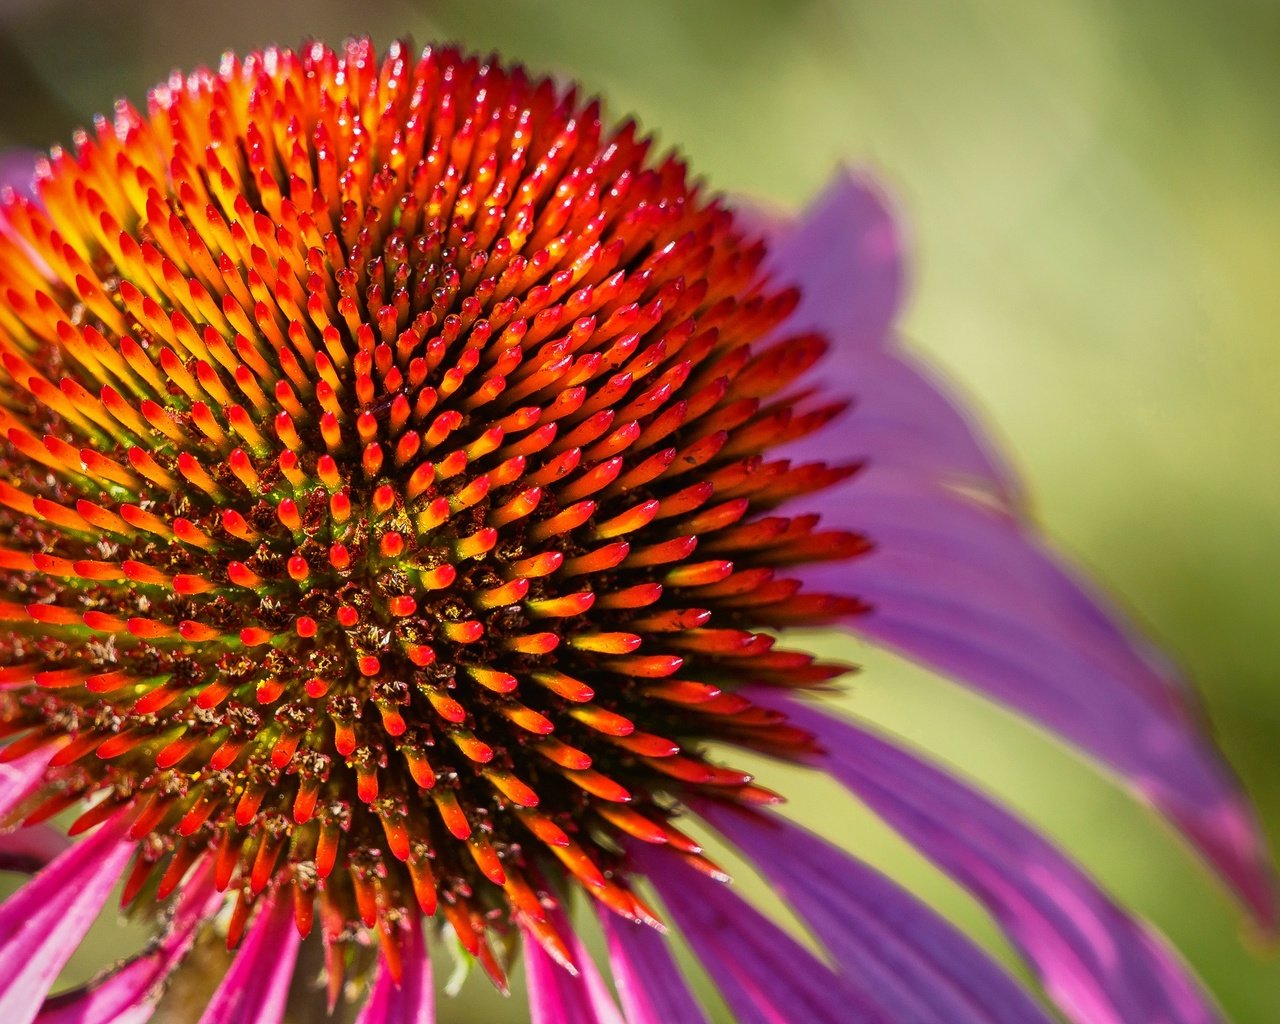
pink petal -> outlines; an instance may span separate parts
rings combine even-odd
[[[738,1024],[849,1024],[850,1020],[865,1024],[888,1020],[847,977],[839,976],[758,911],[732,893],[727,885],[714,881],[684,863],[669,850],[636,844],[631,852],[638,865],[653,884],[679,928],[726,1001]]]
[[[140,1024],[151,1019],[168,976],[187,954],[194,943],[199,927],[214,917],[224,898],[214,887],[212,865],[209,861],[182,888],[174,906],[173,916],[163,937],[144,953],[78,989],[47,999],[36,1020],[36,1024]]]
[[[1172,1024],[1209,1024],[1220,1019],[1205,996],[1168,949],[1148,928],[1119,909],[1078,867],[1021,821],[952,777],[848,721],[830,716],[796,700],[752,692],[761,702],[784,711],[796,725],[814,733],[828,752],[816,764],[839,780],[984,904],[1037,970],[1048,993],[1070,1018],[1083,1024],[1127,1024],[1136,1020]]]
[[[1048,1024],[1048,1018],[1023,989],[962,933],[878,872],[784,818],[706,802],[697,805],[698,813],[729,839],[757,866],[824,944],[842,973],[850,977],[890,1020],[934,1024]]]
[[[238,950],[235,958],[200,1019],[199,1024],[278,1024],[282,1021],[299,948],[300,937],[295,924],[291,898],[287,891],[283,894],[275,893],[265,899]]]
[[[650,926],[624,920],[609,912],[600,910],[599,917],[606,940],[611,970],[628,1024],[706,1024],[706,1017],[690,992],[671,955],[667,939]]]
[[[422,933],[421,924],[416,915],[409,915],[401,932],[402,981],[398,988],[384,958],[380,958],[377,973],[366,1002],[357,1020],[357,1024],[434,1024],[436,1019],[431,965]]]
[[[66,850],[0,906],[0,1020],[7,1024],[28,1024],[35,1019],[44,998],[99,913],[136,846],[124,838],[128,818],[119,813],[90,836]]]
[[[576,976],[555,961],[544,949],[534,934],[526,930],[523,945],[530,1004],[531,1024],[625,1024],[590,956],[564,918],[557,920],[559,933],[569,938],[569,949],[578,971]]]

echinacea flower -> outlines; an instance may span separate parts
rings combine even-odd
[[[522,957],[538,1024],[696,1024],[704,1019],[662,931],[679,931],[739,1022],[1048,1022],[1042,1001],[925,905],[855,857],[769,809],[777,796],[719,758],[733,746],[811,767],[838,780],[981,901],[1019,949],[1060,1011],[1081,1024],[1214,1021],[1217,1012],[1165,943],[1023,822],[950,773],[814,698],[844,671],[788,645],[788,628],[837,623],[994,697],[1068,740],[1164,813],[1268,925],[1273,907],[1265,853],[1248,808],[1202,735],[1185,688],[1096,594],[1056,562],[1019,517],[1016,480],[938,386],[895,344],[893,325],[903,285],[900,235],[875,188],[845,172],[795,221],[769,221],[708,193],[630,124],[611,128],[577,93],[490,59],[358,42],[256,53],[170,81],[42,161],[29,194],[5,193],[0,236],[0,697],[2,862],[34,876],[0,907],[0,1018],[5,1024],[142,1022],[200,934],[218,928],[235,956],[207,1006],[187,1008],[203,1024],[280,1024],[303,942],[323,944],[330,1006],[355,994],[361,1024],[435,1020],[430,951],[455,941],[497,982]],[[51,996],[58,975],[121,879],[124,902],[155,919],[156,938],[143,952],[82,987]],[[714,830],[756,865],[817,941],[811,948],[736,894],[699,842]],[[595,907],[608,952],[603,974],[569,922],[575,903]]]

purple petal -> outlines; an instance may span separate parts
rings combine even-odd
[[[436,1018],[431,966],[418,917],[412,913],[406,919],[401,935],[402,980],[398,987],[384,957],[380,958],[377,973],[366,1002],[357,1020],[357,1024],[434,1024]]]
[[[780,280],[801,285],[801,302],[786,326],[789,331],[822,331],[843,347],[874,348],[884,346],[899,313],[906,287],[901,231],[884,195],[868,179],[842,167],[824,190],[795,221],[782,224],[772,233],[767,269]]]
[[[523,943],[532,1024],[625,1024],[589,954],[584,948],[566,919],[561,917],[556,921],[560,934],[568,938],[568,945],[578,973],[573,974],[549,955],[533,933],[526,930]]]
[[[1071,1019],[1086,1024],[1124,1024],[1135,1021],[1169,1024],[1208,1024],[1219,1019],[1216,1011],[1164,944],[1151,931],[1118,908],[1075,864],[1023,823],[959,781],[859,727],[788,698],[758,694],[761,702],[784,711],[797,726],[813,732],[828,752],[818,762],[984,904],[1040,974],[1047,992]]]
[[[738,1024],[846,1024],[850,1021],[874,1022],[887,1020],[847,978],[836,974],[789,935],[731,892],[728,886],[712,880],[686,864],[669,851],[636,845],[632,850],[634,859],[653,885],[702,964],[717,985]]]
[[[38,750],[12,762],[0,764],[0,820],[9,816],[32,793],[43,777],[49,758],[48,752]]]
[[[270,895],[260,908],[231,965],[200,1019],[199,1024],[279,1024],[282,1020],[301,940],[295,924],[291,900],[287,892]]]
[[[24,253],[45,271],[48,267],[31,249],[12,227],[8,212],[10,199],[16,197],[35,198],[36,165],[40,155],[32,151],[20,149],[0,150],[0,243],[7,239],[16,240]]]
[[[72,844],[69,838],[61,831],[51,826],[39,824],[19,829],[15,832],[0,834],[0,870],[34,874],[40,870],[62,853]]]
[[[877,461],[890,457],[894,463],[987,489],[1006,502],[1017,492],[1012,473],[991,444],[958,412],[955,404],[936,381],[931,380],[897,344],[893,328],[906,290],[901,230],[885,198],[870,181],[842,168],[823,192],[794,222],[778,224],[770,232],[768,267],[779,281],[799,284],[802,294],[800,305],[784,326],[786,332],[820,331],[831,340],[831,350],[814,370],[814,377],[836,385],[855,402],[854,411],[840,419],[841,440],[834,449],[834,458],[852,462],[872,454]],[[788,445],[783,452],[797,462],[833,459],[833,431],[824,431]]]
[[[869,460],[873,466],[886,465],[987,493],[995,504],[1009,508],[1018,502],[1016,481],[993,447],[982,441],[939,381],[934,380],[907,352],[885,350],[837,351],[817,368],[841,383],[841,391],[853,395],[853,408],[835,421],[833,427],[802,438],[780,450],[795,463],[818,461],[849,463]]]
[[[34,185],[37,162],[42,155],[34,151],[19,149],[11,149],[0,152],[0,193],[7,188],[12,188],[17,192],[29,197],[34,195]]]
[[[599,916],[609,953],[610,968],[629,1024],[706,1024],[706,1017],[690,992],[671,955],[667,939],[649,925],[627,921],[601,909]]]
[[[88,837],[66,850],[0,906],[0,1020],[8,1024],[28,1024],[35,1019],[45,997],[98,914],[137,845],[124,837],[128,819],[119,813]]]
[[[942,1024],[1048,1024],[1048,1018],[1023,989],[967,937],[884,876],[811,833],[775,815],[756,814],[714,803],[699,803],[696,811],[743,851],[806,922],[832,955],[841,973],[849,975],[890,1020]]]
[[[215,915],[224,898],[214,887],[212,862],[208,862],[181,888],[167,932],[155,946],[116,969],[78,989],[47,999],[36,1020],[36,1024],[140,1024],[151,1019],[168,976],[187,954],[194,943],[199,927]]]
[[[875,550],[851,562],[805,571],[806,581],[817,588],[858,595],[874,608],[848,623],[854,632],[956,678],[1017,709],[1099,759],[1183,829],[1265,923],[1273,920],[1274,908],[1266,850],[1250,810],[1225,767],[1202,736],[1181,686],[1153,656],[1116,626],[1114,613],[1065,573],[1016,523],[949,490],[887,470],[873,470],[832,495],[827,525],[855,527],[874,538]]]

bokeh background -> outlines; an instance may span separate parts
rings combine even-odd
[[[455,40],[581,79],[619,115],[635,113],[720,188],[793,208],[815,192],[839,160],[867,166],[882,178],[911,228],[914,287],[904,329],[1003,440],[1028,481],[1035,515],[1062,549],[1090,568],[1195,678],[1218,738],[1280,844],[1280,366],[1277,240],[1280,236],[1280,6],[1270,0],[1069,0],[944,2],[849,0],[424,0],[348,2],[0,0],[0,145],[49,145],[124,94],[136,102],[172,68],[216,62],[221,50],[369,32],[376,39]],[[1280,1021],[1280,961],[1162,827],[1077,758],[1006,715],[915,668],[840,638],[816,636],[816,646],[866,666],[844,699],[850,709],[907,736],[999,794],[1072,850],[1109,888],[1166,931],[1239,1024]],[[796,816],[843,821],[841,840],[907,882],[1005,956],[1010,955],[976,907],[851,802],[801,777],[773,773],[766,780],[793,791]],[[442,1022],[523,1020],[522,999],[501,1000],[476,978],[441,1013]],[[69,971],[85,975],[139,936],[109,921]],[[176,1000],[172,1020],[194,1020]]]

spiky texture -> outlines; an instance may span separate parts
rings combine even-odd
[[[376,54],[359,40],[337,53],[318,45],[255,54],[154,90],[145,116],[125,103],[42,169],[38,200],[4,199],[11,235],[0,238],[0,428],[8,438],[0,458],[0,711],[10,760],[40,749],[51,758],[42,788],[22,811],[30,823],[90,799],[77,831],[131,803],[139,848],[124,898],[168,896],[196,861],[214,857],[219,886],[238,892],[231,942],[267,887],[293,887],[300,929],[310,930],[317,897],[336,977],[342,937],[363,925],[393,939],[400,915],[441,911],[466,946],[500,974],[485,935],[517,918],[563,957],[546,905],[570,878],[620,914],[649,917],[620,870],[623,838],[669,845],[712,870],[671,820],[691,791],[753,802],[771,798],[742,773],[707,761],[705,743],[723,741],[786,756],[809,738],[733,692],[740,684],[815,685],[838,671],[776,647],[770,629],[851,612],[849,601],[801,593],[778,567],[857,553],[859,537],[815,532],[816,518],[767,515],[781,501],[841,480],[850,470],[768,459],[768,449],[821,427],[839,406],[794,411],[790,383],[821,354],[822,339],[778,335],[795,296],[761,277],[763,248],[628,123],[612,131],[570,91],[449,50]]]

